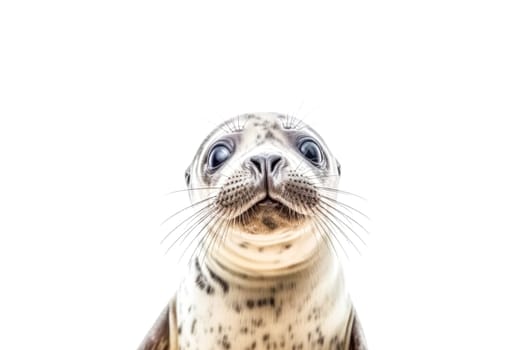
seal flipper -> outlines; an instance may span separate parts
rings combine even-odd
[[[343,349],[354,350],[368,350],[364,334],[358,317],[356,312],[354,308],[352,307],[347,323],[346,328],[345,340],[344,344]]]
[[[178,350],[178,335],[175,305],[175,298],[173,298],[161,313],[137,350]]]
[[[351,321],[351,328],[350,335],[349,346],[348,350],[366,350],[368,349],[362,328],[359,320],[355,311],[352,314],[353,321]]]

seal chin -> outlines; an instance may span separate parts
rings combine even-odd
[[[249,207],[232,220],[236,225],[247,233],[256,234],[271,234],[276,232],[294,228],[300,225],[304,220],[304,216],[281,202],[268,196]]]

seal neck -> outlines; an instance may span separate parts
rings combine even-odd
[[[231,281],[235,281],[240,285],[247,283],[251,286],[258,285],[257,281],[261,281],[260,285],[267,285],[269,281],[280,279],[294,279],[294,277],[303,278],[305,274],[312,275],[314,270],[318,270],[324,266],[333,262],[334,258],[328,246],[324,244],[324,240],[309,227],[305,227],[303,230],[299,230],[276,233],[271,235],[255,235],[238,232],[231,233],[225,241],[211,251],[204,259],[203,263],[207,265],[214,270],[219,270]]]

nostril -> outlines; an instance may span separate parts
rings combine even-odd
[[[273,155],[269,157],[268,158],[268,163],[269,171],[272,172],[275,170],[278,165],[282,160],[282,157],[278,155]]]
[[[261,175],[266,173],[270,174],[274,172],[283,159],[280,155],[256,155],[258,156],[253,156],[249,158],[250,162]]]
[[[251,162],[262,175],[263,172],[263,167],[264,159],[263,159],[260,157],[251,157],[250,160]]]

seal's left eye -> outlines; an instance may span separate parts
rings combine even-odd
[[[320,165],[321,164],[323,159],[322,152],[318,144],[311,140],[305,140],[299,145],[299,149],[302,154],[306,158],[311,162],[316,165]]]
[[[220,166],[231,156],[231,152],[229,148],[222,144],[217,144],[219,145],[214,146],[211,150],[208,157],[208,166],[210,170],[214,170],[218,168]]]

